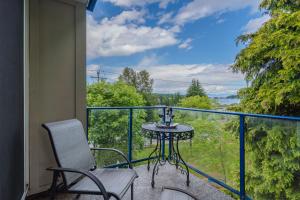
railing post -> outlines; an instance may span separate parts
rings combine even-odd
[[[245,188],[245,117],[244,115],[240,115],[240,124],[239,128],[240,136],[240,198],[241,200],[245,200],[246,199]]]
[[[165,160],[165,134],[163,134],[161,138],[161,142],[162,146],[161,149],[162,147],[162,159]],[[165,123],[166,108],[165,106],[163,109],[163,123]]]
[[[165,123],[166,109],[166,107],[163,107],[163,123]]]
[[[133,132],[132,134],[133,126],[132,128],[133,124],[133,110],[131,107],[129,110],[128,129],[128,159],[131,163],[132,159],[132,148]]]
[[[168,159],[171,160],[172,150],[173,150],[172,145],[172,138],[170,137],[170,133],[167,134],[169,134],[168,141],[169,145],[168,143]],[[164,114],[166,113],[165,111]]]
[[[87,141],[89,141],[89,120],[90,110],[91,109],[87,108],[86,117],[86,133]]]

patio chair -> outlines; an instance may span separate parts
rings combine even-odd
[[[161,200],[199,200],[195,196],[188,192],[182,189],[177,188],[173,187],[163,187],[162,189]]]
[[[62,121],[50,123],[46,123],[42,125],[48,132],[58,167],[54,167],[46,169],[53,172],[53,178],[52,185],[49,191],[52,199],[55,199],[55,194],[59,192],[66,193],[71,193],[81,195],[79,194],[102,195],[104,200],[115,199],[120,200],[125,194],[130,186],[131,190],[131,199],[133,199],[133,186],[134,180],[138,177],[136,172],[132,168],[132,166],[125,155],[119,150],[108,148],[90,148],[85,135],[83,127],[80,121],[76,119],[72,119],[70,120]],[[99,151],[110,151],[115,152],[122,156],[126,161],[128,168],[97,168],[95,160],[90,150]],[[61,175],[62,179],[62,182],[58,184],[58,179]]]

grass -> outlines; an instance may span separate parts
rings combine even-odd
[[[204,114],[181,111],[176,113],[176,122],[185,124],[189,124],[194,127],[195,133],[191,143],[189,141],[180,141],[179,145],[181,154],[184,160],[191,165],[209,175],[221,181],[234,188],[238,189],[239,185],[239,139],[235,133],[227,130],[226,126],[236,120],[234,117],[229,117],[213,114]],[[134,141],[142,142],[142,144],[134,143],[133,152],[132,151],[133,160],[147,158],[154,149],[156,144],[155,139],[150,146],[148,141],[144,138],[138,139],[136,137]],[[122,162],[117,155],[108,154],[106,155],[102,154],[97,156],[97,161],[103,165],[112,164],[112,160],[117,160],[117,162]],[[122,150],[127,154],[127,144],[115,146],[113,147]],[[165,144],[165,155],[168,155],[168,143]],[[136,124],[134,128],[135,132],[141,129]],[[134,165],[140,165],[145,164],[148,162],[142,162]],[[204,178],[193,172],[197,177]],[[141,137],[141,135],[136,132],[135,133]],[[148,145],[143,145],[143,143]]]

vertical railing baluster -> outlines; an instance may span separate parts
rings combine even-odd
[[[245,200],[246,199],[245,188],[245,117],[244,115],[240,115],[240,123],[239,127],[240,137],[240,198],[241,200]]]
[[[163,111],[162,109],[163,113],[163,123],[165,123],[165,119],[166,111],[166,107],[163,107]]]
[[[163,134],[161,138],[162,145],[161,149],[162,147],[162,159],[165,160],[165,134]],[[163,109],[163,123],[165,123],[166,108],[165,106]]]
[[[132,149],[133,133],[133,126],[132,128],[133,124],[132,125],[133,121],[133,110],[131,107],[129,110],[128,128],[128,159],[131,163],[132,159]]]

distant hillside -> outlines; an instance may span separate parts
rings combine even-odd
[[[184,97],[186,96],[178,93],[169,94],[163,93],[153,93],[154,96],[160,96],[167,97],[171,97],[175,95],[183,97]]]
[[[239,99],[238,95],[228,95],[230,96],[222,97],[212,97],[215,99]]]

